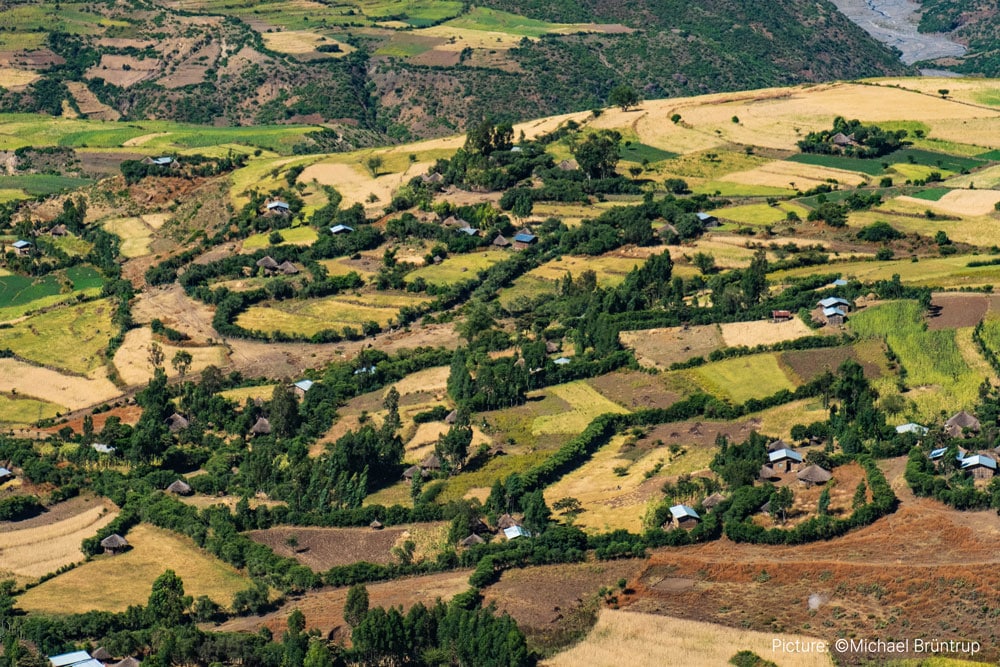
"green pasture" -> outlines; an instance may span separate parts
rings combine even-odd
[[[639,163],[643,163],[644,160],[650,163],[654,163],[672,159],[678,154],[667,151],[639,142],[634,141],[627,144],[621,144],[619,151],[620,158],[624,160]]]
[[[32,424],[42,419],[54,417],[65,409],[60,406],[44,401],[20,397],[16,397],[0,394],[0,424],[7,425],[23,425]]]
[[[508,254],[501,250],[487,250],[489,251],[449,256],[439,264],[432,264],[421,267],[407,274],[405,281],[409,283],[421,278],[431,285],[450,285],[473,279],[480,272],[507,258]]]
[[[693,369],[676,372],[681,376],[690,380],[701,389],[715,396],[729,400],[735,403],[741,403],[751,398],[763,398],[774,394],[783,389],[794,390],[796,385],[780,365],[777,354],[769,353],[728,359],[703,365]]]
[[[277,230],[284,239],[282,243],[277,245],[310,245],[318,239],[318,234],[316,230],[310,227],[304,226]],[[272,246],[268,239],[270,232],[266,232],[250,236],[243,243],[243,250],[250,252]]]
[[[79,294],[91,294],[99,292],[102,286],[102,278],[91,266],[75,266],[54,274],[50,274],[37,278],[32,278],[19,275],[9,275],[0,277],[0,321],[11,319],[38,308],[74,298]]]
[[[103,363],[102,354],[112,334],[111,318],[115,307],[108,298],[78,304],[70,303],[29,317],[2,331],[0,338],[3,346],[12,350],[18,355],[39,364],[66,370],[84,375]]]
[[[21,175],[8,175],[0,176],[0,189],[7,190],[21,190],[32,196],[45,196],[82,187],[94,183],[94,179],[47,174],[25,174]]]
[[[931,188],[928,188],[912,194],[909,196],[930,201],[938,201],[945,195],[952,191],[951,189],[946,187],[935,187]]]

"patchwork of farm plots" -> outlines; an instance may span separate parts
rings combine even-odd
[[[824,269],[841,274],[844,278],[870,282],[892,279],[897,274],[903,283],[918,286],[930,286],[946,288],[973,287],[1000,283],[1000,265],[969,267],[969,263],[990,259],[973,255],[954,255],[945,257],[920,258],[916,261],[906,260],[872,261],[854,261],[831,264]],[[776,283],[815,274],[816,267],[805,267],[769,273],[769,279]]]
[[[102,282],[100,275],[90,266],[81,265],[68,268],[63,271],[36,278],[32,278],[19,275],[7,275],[0,278],[0,321],[9,321],[20,317],[27,313],[82,297],[95,296],[100,293]]]

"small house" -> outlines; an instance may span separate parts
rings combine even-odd
[[[851,302],[846,299],[839,297],[828,297],[821,300],[817,303],[817,306],[824,309],[831,308],[838,308],[844,311],[845,313],[849,312],[852,305]]]
[[[461,547],[468,548],[481,544],[485,543],[484,539],[478,535],[473,533],[468,536],[460,541],[459,544]]]
[[[501,234],[497,234],[499,235],[493,240],[492,245],[496,247],[503,248],[508,248],[512,243]]]
[[[758,476],[759,480],[763,482],[772,481],[780,479],[780,475],[771,467],[767,465],[761,466]]]
[[[560,357],[552,361],[554,364],[562,366],[563,365],[567,365],[572,362],[569,358],[565,357]]]
[[[537,242],[537,235],[522,231],[514,236],[514,248],[519,250],[527,248],[533,245]]]
[[[428,174],[423,174],[421,177],[421,182],[429,184],[437,184],[441,183],[444,179],[443,175],[439,173],[436,172]]]
[[[266,256],[254,262],[258,268],[263,269],[265,273],[270,274],[276,271],[279,266],[278,262],[270,256]]]
[[[466,228],[471,226],[469,222],[461,218],[452,215],[448,217],[443,220],[442,225],[449,227]]]
[[[372,521],[369,525],[369,527],[373,530],[381,530],[385,527],[384,526],[381,522],[376,519]]]
[[[100,544],[103,549],[105,554],[116,555],[123,552],[128,549],[129,545],[125,538],[117,534],[113,534],[101,540]]]
[[[133,657],[129,656],[120,661],[109,666],[110,667],[141,667],[141,662]]]
[[[531,538],[531,532],[521,526],[515,525],[503,530],[505,538],[509,541],[522,537]]]
[[[501,530],[505,530],[511,527],[520,525],[521,524],[508,513],[506,513],[497,518],[497,528]]]
[[[561,348],[560,344],[554,341],[546,341],[545,345],[545,349],[547,354],[552,354],[558,352]]]
[[[835,287],[843,287],[848,285],[848,281],[845,279],[840,278],[842,279],[837,279],[833,281],[832,285]]]
[[[94,443],[90,446],[93,450],[100,454],[106,454],[110,455],[116,453],[116,448],[112,446],[106,444],[100,443]]]
[[[313,381],[306,379],[295,382],[292,386],[293,392],[299,397],[304,397],[309,390],[311,389],[314,383]]]
[[[695,214],[697,218],[704,228],[718,227],[719,221],[717,217],[705,212],[699,212]]]
[[[12,471],[5,467],[0,467],[0,483],[3,483],[11,479],[13,479],[14,475]]]
[[[981,429],[980,423],[978,419],[969,413],[963,410],[953,416],[945,422],[944,430],[953,438],[963,437],[968,433],[979,433]]]
[[[788,444],[780,439],[772,441],[767,445],[767,451],[768,453],[777,451],[788,448]]]
[[[925,436],[928,432],[928,428],[918,424],[911,422],[894,427],[897,434],[912,434],[918,437]]]
[[[175,168],[178,166],[172,157],[168,156],[150,157],[148,156],[142,160],[143,164]]]
[[[782,449],[768,453],[769,465],[776,473],[789,472],[798,467],[803,462],[803,458],[799,453],[789,449]]]
[[[11,245],[16,254],[20,256],[25,256],[30,255],[33,245],[31,242],[23,240],[17,240]]]
[[[420,464],[421,469],[425,471],[440,471],[442,467],[442,464],[439,458],[436,454],[430,454]]]
[[[352,233],[355,230],[351,227],[343,224],[339,224],[330,228],[330,231],[333,235],[346,234]]]
[[[273,201],[266,204],[266,214],[274,216],[286,216],[290,215],[290,205],[286,202],[279,200]]]
[[[166,488],[166,492],[174,495],[185,496],[190,496],[193,492],[192,487],[183,480],[177,479]]]
[[[671,522],[674,527],[688,529],[700,523],[701,519],[695,510],[689,506],[682,504],[670,506]]]
[[[53,667],[104,667],[102,663],[96,660],[87,651],[76,651],[74,652],[52,656],[48,656],[49,664]]]
[[[705,498],[702,502],[702,506],[707,510],[713,509],[721,503],[726,498],[721,494],[717,492],[712,494]]]
[[[113,656],[103,647],[98,647],[92,654],[92,658],[99,660],[103,662],[109,662],[113,661]]]
[[[772,310],[772,321],[776,323],[791,320],[793,316],[792,312],[788,310]]]
[[[273,431],[269,420],[264,417],[259,417],[251,429],[251,435],[268,435]]]
[[[377,369],[373,364],[369,366],[363,366],[355,370],[353,373],[354,376],[370,374],[371,375],[375,374]]]
[[[296,275],[300,272],[298,268],[292,263],[287,260],[277,266],[277,271],[285,275]]]
[[[559,162],[557,166],[560,170],[567,171],[572,171],[578,169],[578,163],[574,160],[565,159]]]
[[[841,147],[854,145],[857,143],[854,134],[846,135],[841,132],[838,132],[831,137],[831,143]]]
[[[403,480],[412,481],[413,477],[419,474],[421,478],[425,478],[430,475],[426,471],[421,469],[419,465],[413,465],[408,468],[403,472],[402,476]]]
[[[990,479],[996,474],[997,468],[997,462],[992,458],[983,454],[978,454],[961,460],[961,470],[970,472],[974,479]]]
[[[932,461],[937,461],[942,460],[948,449],[949,448],[943,447],[941,448],[933,449],[929,454],[929,459]]]
[[[56,225],[49,229],[49,235],[53,237],[63,237],[68,235],[68,230],[65,224]]]
[[[171,433],[176,433],[190,427],[190,421],[178,413],[175,413],[168,417],[165,421],[167,425],[168,429]]]
[[[458,231],[465,234],[469,236],[477,236],[480,234],[480,230],[475,228],[469,227],[461,227]]]
[[[449,424],[453,424],[457,422],[458,412],[456,408],[450,412],[444,419],[445,423]]]
[[[796,476],[798,480],[807,486],[820,485],[824,484],[832,479],[832,474],[828,471],[822,468],[817,465],[813,464],[799,471]]]
[[[825,307],[822,312],[827,324],[831,326],[842,326],[846,320],[847,313],[843,308],[835,307]]]

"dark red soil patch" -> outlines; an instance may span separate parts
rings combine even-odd
[[[852,345],[843,347],[788,351],[781,353],[780,360],[782,364],[788,366],[804,384],[826,371],[835,372],[844,361],[851,360],[859,363],[863,366],[865,376],[869,379],[874,379],[880,377],[882,373],[880,367],[876,364],[860,359]]]
[[[928,316],[928,328],[932,330],[961,328],[974,326],[982,320],[990,306],[990,297],[984,294],[964,293],[950,293],[946,294],[934,294]]]
[[[115,416],[119,418],[123,424],[134,425],[138,422],[142,412],[142,408],[135,405],[114,408],[105,412],[97,413],[92,415],[94,430],[98,434],[103,428],[106,422],[110,417]],[[44,432],[54,434],[68,426],[77,433],[83,433],[84,415],[80,415],[72,419],[44,429],[38,429]]]
[[[607,374],[587,380],[588,384],[607,398],[629,409],[664,408],[673,404],[680,398],[677,393],[667,390],[658,376],[636,371],[621,371]]]

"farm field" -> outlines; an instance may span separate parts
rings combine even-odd
[[[791,391],[797,386],[781,367],[778,361],[778,355],[774,353],[766,353],[722,360],[684,371],[674,371],[681,377],[687,378],[708,393],[728,399],[736,403],[741,403],[751,398],[764,398],[784,389]]]
[[[433,264],[421,267],[407,274],[405,282],[410,283],[421,278],[429,284],[434,285],[450,285],[474,278],[478,272],[485,270],[509,257],[503,250],[486,250],[488,251],[456,255],[451,255],[443,260],[440,264]]]
[[[227,390],[219,392],[218,395],[234,402],[242,406],[248,400],[254,400],[258,399],[265,400],[270,400],[274,389],[278,385],[272,384],[266,384]]]
[[[0,278],[0,321],[9,321],[22,316],[27,313],[51,306],[83,296],[92,297],[100,293],[102,282],[98,273],[90,266],[83,265],[69,268],[62,272],[47,275],[33,280],[20,275],[7,275]]]
[[[83,540],[94,535],[117,516],[118,512],[110,503],[88,496],[73,499],[52,507],[46,512],[31,519],[18,522],[0,522],[0,551],[3,555],[0,573],[9,573],[23,580],[32,580],[57,570],[61,567],[85,559],[80,547]]]
[[[105,230],[119,237],[122,241],[120,248],[121,255],[127,258],[140,257],[151,254],[150,244],[152,243],[155,230],[138,217],[130,217],[126,218],[117,218],[105,221],[102,225]]]
[[[367,322],[374,322],[381,326],[386,326],[396,317],[400,308],[408,306],[417,306],[428,301],[426,297],[412,296],[405,293],[396,294],[381,292],[377,294],[365,294],[361,296],[341,295],[319,299],[287,301],[255,305],[237,317],[236,323],[240,326],[251,330],[292,332],[308,336],[326,330],[350,327],[360,330],[361,325]]]
[[[621,342],[635,351],[639,363],[644,366],[649,366],[667,371],[672,363],[679,363],[698,356],[706,357],[711,352],[726,345],[719,325],[697,325],[686,327],[674,327],[629,331],[622,331],[619,335]]]
[[[236,593],[249,587],[250,583],[247,577],[196,546],[190,539],[147,524],[139,524],[125,535],[133,548],[118,556],[102,556],[31,589],[17,599],[18,606],[30,612],[56,614],[79,613],[92,610],[122,612],[130,605],[146,604],[153,581],[168,568],[182,574],[186,594],[196,597],[205,595],[227,608]]]
[[[628,410],[604,397],[582,380],[550,387],[546,391],[570,405],[570,410],[561,414],[538,416],[531,425],[532,432],[536,435],[567,433],[580,433],[595,417],[605,413],[627,413]]]
[[[250,538],[269,547],[281,556],[293,558],[316,572],[323,572],[333,567],[364,561],[372,563],[388,564],[399,560],[392,554],[392,548],[400,546],[409,539],[416,543],[415,558],[434,558],[446,545],[448,524],[443,522],[424,524],[411,524],[388,527],[381,530],[373,530],[369,527],[357,528],[313,528],[293,526],[247,532]]]
[[[87,374],[103,363],[103,352],[112,333],[111,317],[114,306],[108,298],[77,304],[67,304],[29,317],[4,331],[2,336],[3,344],[21,357],[39,364],[79,374]]]
[[[768,345],[814,335],[814,331],[797,317],[781,322],[773,322],[768,320],[728,323],[719,325],[723,342],[728,347]]]
[[[834,665],[830,654],[810,652],[786,653],[773,651],[772,640],[814,642],[816,638],[800,635],[779,634],[731,628],[715,624],[623,610],[602,609],[595,626],[580,644],[543,662],[547,667],[569,667],[585,664],[595,667],[656,666],[668,664],[682,664],[692,667],[715,667],[726,664],[738,651],[748,650],[781,667],[817,667]]]
[[[319,237],[317,231],[311,227],[303,226],[279,230],[284,241],[276,245],[310,245],[316,241]],[[269,233],[261,233],[249,237],[244,240],[242,246],[242,252],[253,252],[271,245],[268,238]]]
[[[128,384],[145,384],[153,377],[153,369],[149,359],[149,353],[153,338],[152,330],[143,327],[128,331],[122,344],[116,352],[112,361],[123,381]],[[170,361],[181,350],[192,354],[192,361],[187,372],[194,374],[211,365],[222,367],[228,363],[228,349],[222,345],[204,346],[178,346],[157,340],[164,356],[163,368],[169,377],[175,377],[180,374]]]
[[[78,409],[92,406],[117,396],[121,393],[101,369],[97,369],[87,377],[62,373],[52,369],[37,366],[12,358],[1,358],[0,363],[0,392],[16,393],[19,401],[26,397],[32,397],[71,409]],[[51,407],[41,406],[29,407],[34,404],[19,404],[15,401],[15,408],[27,408],[28,412],[20,413],[21,417],[33,416],[31,410],[36,409],[51,412]]]
[[[51,418],[64,411],[63,407],[50,402],[16,396],[10,396],[0,393],[0,425],[24,425],[34,423],[42,419]]]
[[[840,273],[845,279],[855,279],[867,282],[882,280],[890,280],[897,273],[904,284],[919,286],[932,286],[945,288],[966,287],[974,287],[989,284],[1000,284],[1000,266],[967,267],[969,262],[986,260],[983,256],[965,255],[952,255],[954,256],[921,258],[916,263],[908,259],[881,261],[864,261],[837,263],[823,267],[825,271]],[[780,283],[789,279],[815,274],[815,267],[806,267],[774,272],[768,275],[770,280]]]
[[[623,282],[625,277],[632,269],[642,265],[649,256],[641,256],[629,257],[617,252],[594,257],[586,256],[564,256],[546,263],[528,272],[524,277],[530,279],[535,278],[555,283],[569,273],[578,278],[582,272],[590,270],[596,272],[598,285],[602,287],[615,286]]]
[[[740,224],[757,225],[772,225],[784,221],[788,213],[792,212],[804,219],[808,214],[808,210],[804,207],[791,203],[786,202],[773,206],[766,204],[750,204],[713,210],[712,213],[723,220],[732,221]]]
[[[985,376],[970,366],[956,341],[956,329],[924,330],[920,307],[915,301],[897,301],[871,308],[853,315],[849,321],[851,329],[863,338],[885,338],[893,351],[899,356],[901,365],[906,369],[906,383],[917,390],[904,395],[913,401],[922,419],[932,419],[943,410],[950,413],[963,409],[971,409],[978,399],[978,388]],[[883,381],[876,381],[876,386],[884,396],[895,392],[895,383],[887,378]]]

